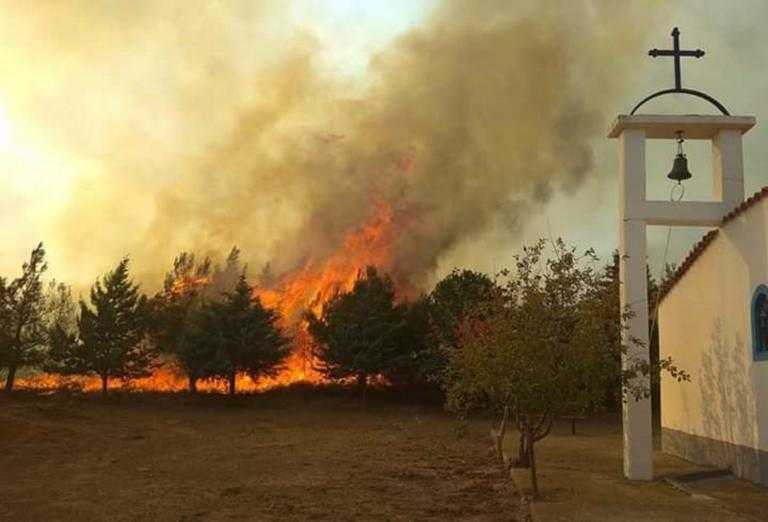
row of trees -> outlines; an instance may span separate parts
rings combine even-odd
[[[233,248],[223,270],[213,269],[209,257],[197,264],[194,255],[183,253],[175,259],[172,271],[167,274],[163,290],[152,300],[151,334],[156,344],[172,355],[188,377],[190,392],[196,392],[198,381],[214,379],[226,380],[230,394],[236,393],[236,375],[243,373],[255,379],[267,376],[273,376],[279,371],[281,362],[289,353],[291,340],[281,329],[275,311],[265,308],[254,295],[254,288],[247,283],[245,269],[239,266],[239,251]],[[234,284],[232,280],[234,274],[238,274]]]
[[[332,379],[353,379],[363,394],[371,376],[381,376],[393,385],[414,388],[439,390],[448,360],[448,354],[457,348],[459,328],[468,311],[486,300],[496,286],[488,276],[468,270],[455,270],[437,284],[433,290],[412,302],[397,302],[393,283],[388,275],[379,273],[375,267],[368,267],[359,277],[350,292],[338,294],[327,303],[319,315],[307,314],[309,329],[315,342],[315,351],[323,372]]]
[[[74,300],[70,288],[55,281],[46,286],[42,279],[47,269],[43,245],[38,245],[22,268],[22,275],[11,281],[0,278],[0,369],[6,372],[5,390],[11,391],[19,368],[34,367],[53,374],[98,376],[105,394],[111,381],[136,379],[150,375],[157,366],[170,360],[187,375],[190,391],[195,392],[199,380],[223,380],[234,394],[237,374],[245,374],[255,378],[274,376],[290,351],[292,339],[278,324],[279,316],[256,299],[239,260],[239,250],[233,249],[222,267],[214,266],[209,257],[198,261],[193,254],[182,253],[174,261],[161,290],[150,299],[130,277],[127,257],[94,284],[87,299]],[[456,331],[465,312],[495,286],[489,277],[469,270],[451,272],[432,292],[411,303],[397,301],[392,280],[371,266],[362,271],[352,290],[333,297],[318,315],[306,313],[307,329],[311,335],[312,359],[330,380],[355,381],[363,393],[371,377],[383,377],[392,384],[427,387],[436,390],[447,361],[443,347],[457,345]]]
[[[105,391],[110,379],[130,379],[149,375],[165,353],[187,374],[191,392],[201,379],[224,379],[234,394],[236,374],[245,373],[255,378],[274,374],[289,351],[291,340],[279,327],[276,313],[262,306],[247,283],[237,249],[233,249],[222,268],[184,253],[176,258],[160,292],[148,299],[130,279],[127,258],[92,286],[89,304],[82,300],[75,305],[68,287],[54,283],[44,288],[41,279],[46,267],[42,244],[33,251],[20,276],[9,282],[0,278],[0,366],[7,370],[6,387],[11,390],[17,368],[34,365],[55,373],[99,375]],[[598,352],[605,379],[589,379],[602,402],[615,405],[621,398],[619,360],[618,281],[615,261],[597,272],[593,254],[578,258],[560,242],[555,249],[559,256],[544,260],[544,242],[525,250],[513,273],[502,274],[503,285],[476,271],[455,271],[439,282],[431,292],[412,302],[398,302],[392,280],[371,266],[362,272],[351,291],[331,298],[319,315],[306,314],[315,359],[329,379],[355,380],[362,391],[372,376],[385,377],[390,383],[447,389],[452,407],[466,406],[487,393],[458,394],[458,354],[468,356],[475,345],[467,337],[479,314],[488,318],[483,327],[503,322],[490,311],[523,310],[509,305],[515,300],[539,307],[534,312],[571,334],[585,309],[599,335],[592,332],[585,342]],[[546,336],[517,328],[509,334],[525,340],[539,364],[550,351],[539,345]],[[568,405],[575,415],[599,403],[595,398],[590,404]],[[535,283],[542,285],[541,296],[549,296],[549,301],[533,302]],[[535,319],[531,327],[544,328],[547,321]],[[533,365],[530,371],[539,372],[541,365]],[[498,347],[488,353],[503,353]],[[485,338],[481,344],[490,350]]]
[[[48,372],[66,375],[91,375],[100,377],[105,395],[111,379],[127,380],[149,376],[166,355],[171,355],[188,376],[193,392],[199,379],[221,379],[227,381],[230,393],[235,393],[235,376],[243,372],[255,378],[274,374],[289,351],[289,341],[277,324],[277,315],[252,297],[253,289],[246,281],[245,271],[239,267],[239,252],[234,248],[223,268],[213,268],[209,259],[197,265],[193,256],[184,253],[176,259],[162,291],[152,298],[147,298],[130,278],[128,258],[122,259],[115,268],[98,280],[91,289],[88,302],[82,299],[75,304],[68,286],[54,282],[45,287],[41,279],[47,268],[43,246],[39,244],[22,268],[22,275],[9,282],[0,277],[0,367],[6,371],[5,390],[11,392],[19,368],[36,367]]]

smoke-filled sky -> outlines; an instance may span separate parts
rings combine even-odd
[[[480,1],[352,0],[299,1],[47,0],[0,2],[0,272],[11,276],[40,239],[48,249],[52,275],[81,289],[129,253],[137,276],[152,288],[180,250],[224,254],[238,244],[254,272],[267,262],[278,274],[331,253],[349,231],[371,219],[381,205],[391,208],[398,228],[390,269],[420,288],[459,265],[491,272],[509,264],[521,242],[544,236],[560,236],[606,255],[616,246],[616,144],[604,136],[616,113],[626,113],[637,100],[672,83],[672,63],[647,57],[649,47],[669,47],[671,26],[680,26],[684,48],[705,48],[706,58],[684,62],[684,84],[713,94],[735,113],[768,118],[767,30],[768,4],[753,2]],[[747,191],[768,185],[768,133],[760,126],[745,138]],[[669,188],[665,175],[673,158],[672,143],[658,143],[649,149],[649,194],[663,198]],[[693,173],[688,197],[707,197],[710,171],[707,145],[695,143],[688,148]],[[647,109],[656,112],[713,112],[701,102],[670,98]],[[675,229],[670,258],[675,261],[702,231]],[[659,263],[664,230],[651,231],[652,262]]]

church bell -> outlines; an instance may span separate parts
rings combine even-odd
[[[672,168],[667,177],[671,180],[676,181],[679,183],[684,180],[690,179],[692,176],[688,169],[688,165],[687,158],[683,152],[682,145],[683,141],[682,132],[678,132],[678,147],[677,154],[674,160]]]

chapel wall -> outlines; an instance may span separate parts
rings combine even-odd
[[[752,353],[751,308],[752,295],[758,284],[768,283],[768,203],[760,201],[725,225],[666,296],[661,304],[659,317],[661,357],[670,357],[691,375],[691,382],[679,383],[665,375],[662,379],[661,394],[662,439],[664,450],[696,462],[732,468],[739,476],[768,483],[768,415],[759,413],[768,407],[768,361],[754,361]]]

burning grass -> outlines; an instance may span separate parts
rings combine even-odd
[[[285,363],[285,368],[277,377],[255,380],[243,374],[237,376],[237,391],[243,393],[254,393],[296,384],[320,384],[324,380],[300,354],[290,354]],[[110,390],[116,390],[142,392],[188,392],[188,377],[180,370],[170,363],[157,369],[148,377],[124,381],[116,379],[110,382]],[[21,389],[51,392],[58,390],[93,392],[101,390],[101,379],[97,376],[65,376],[40,373],[20,379],[17,383],[17,388]],[[197,383],[197,392],[208,393],[227,393],[227,383],[223,380],[202,380]]]

